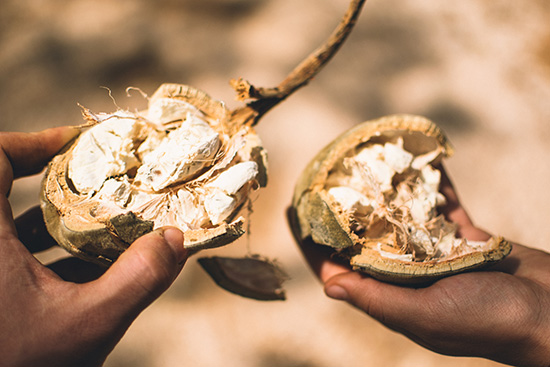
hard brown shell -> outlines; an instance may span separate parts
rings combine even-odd
[[[107,265],[113,262],[137,238],[153,230],[154,222],[142,220],[132,213],[119,215],[106,222],[98,223],[91,214],[95,208],[81,204],[81,199],[71,188],[71,184],[67,178],[66,168],[72,152],[79,138],[71,143],[50,162],[42,181],[41,206],[48,231],[57,242],[68,251],[76,256],[92,262]],[[236,128],[236,124],[231,118],[231,113],[222,103],[211,98],[204,92],[189,86],[177,84],[163,84],[150,99],[166,97],[183,100],[195,106],[208,117],[221,121],[230,130]],[[232,242],[244,234],[244,219],[240,217],[228,223],[224,222],[212,228],[186,231],[184,235],[184,244],[187,248],[197,250],[222,246]],[[264,187],[267,182],[267,159],[265,151],[260,147],[254,147],[251,153],[252,157],[259,165],[259,184]]]
[[[340,136],[319,152],[304,169],[296,184],[292,204],[297,217],[294,230],[302,240],[310,237],[315,243],[330,246],[338,250],[356,245],[358,238],[350,229],[348,221],[336,209],[323,188],[331,169],[342,156],[352,148],[384,133],[393,132],[415,136],[413,149],[421,151],[427,150],[435,144],[443,148],[445,157],[453,155],[453,149],[441,129],[433,122],[423,117],[408,115],[391,115],[357,125]],[[359,255],[352,257],[350,261],[354,269],[365,272],[378,279],[396,283],[423,283],[435,280],[445,276],[482,267],[501,260],[511,251],[511,245],[501,237],[494,237],[489,240],[489,249],[446,260],[417,262],[383,258],[375,251],[364,251]]]

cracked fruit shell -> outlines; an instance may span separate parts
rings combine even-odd
[[[511,244],[501,237],[493,237],[486,241],[472,241],[456,237],[457,227],[441,214],[439,209],[446,204],[446,199],[439,191],[441,172],[438,168],[443,158],[452,155],[453,151],[445,136],[435,123],[423,117],[407,115],[394,115],[363,123],[347,131],[318,153],[302,173],[297,183],[293,199],[293,209],[296,215],[295,231],[302,240],[309,238],[315,243],[332,247],[341,256],[349,260],[353,269],[367,273],[380,280],[403,284],[415,284],[428,283],[448,275],[480,268],[501,260],[511,251]]]
[[[73,254],[86,260],[107,265],[113,262],[137,237],[163,226],[175,226],[184,231],[185,247],[196,250],[221,246],[232,242],[244,233],[244,218],[238,214],[246,206],[250,193],[267,183],[267,158],[258,136],[249,124],[235,123],[224,104],[189,86],[174,84],[163,84],[150,99],[148,109],[141,112],[118,111],[98,114],[82,109],[87,122],[85,131],[50,162],[42,184],[41,205],[48,230],[60,245]]]

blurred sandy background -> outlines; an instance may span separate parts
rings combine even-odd
[[[265,116],[258,129],[270,154],[270,184],[255,200],[251,235],[228,247],[209,251],[208,255],[244,255],[250,250],[280,261],[292,279],[286,283],[288,301],[267,303],[244,299],[217,288],[192,258],[172,288],[140,316],[107,361],[106,367],[237,366],[249,367],[410,366],[495,366],[499,364],[477,359],[444,357],[420,348],[407,339],[388,330],[347,305],[327,299],[296,248],[286,225],[285,212],[298,174],[312,156],[339,133],[362,121],[393,113],[418,113],[433,119],[445,128],[458,153],[446,163],[464,202],[476,222],[491,231],[532,246],[550,250],[549,206],[550,100],[550,3],[546,0],[518,1],[506,0],[369,0],[351,37],[340,52],[312,83]],[[102,86],[110,88],[119,107],[143,108],[146,102],[136,93],[127,99],[124,88],[134,85],[150,95],[163,81],[190,84],[233,106],[238,105],[227,81],[241,76],[258,86],[275,87],[291,69],[330,34],[347,7],[346,0],[167,0],[147,1],[125,0],[3,0],[0,12],[0,129],[8,131],[32,131],[52,126],[81,123],[79,103],[97,112],[114,110],[115,106]],[[39,176],[16,182],[11,198],[16,215],[37,202]]]

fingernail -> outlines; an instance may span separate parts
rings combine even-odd
[[[163,231],[163,236],[166,241],[172,248],[176,254],[178,264],[182,264],[187,259],[188,255],[188,251],[184,247],[184,237],[182,231],[176,228],[165,228]]]
[[[69,127],[64,127],[63,136],[65,140],[69,141],[75,138],[79,135],[81,134],[81,130],[78,129],[78,128],[71,126],[67,126]]]
[[[348,294],[346,290],[342,287],[338,285],[330,285],[325,288],[325,294],[329,297],[338,300],[347,301],[348,297]]]

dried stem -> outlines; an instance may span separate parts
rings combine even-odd
[[[257,88],[241,78],[241,79],[231,81],[231,85],[238,92],[238,99],[242,101],[252,99],[246,106],[236,109],[232,114],[232,120],[255,125],[264,114],[295,91],[308,83],[337,52],[350,33],[354,26],[358,17],[362,7],[366,0],[352,0],[346,13],[340,23],[330,36],[325,43],[318,48],[303,61],[275,88]]]

